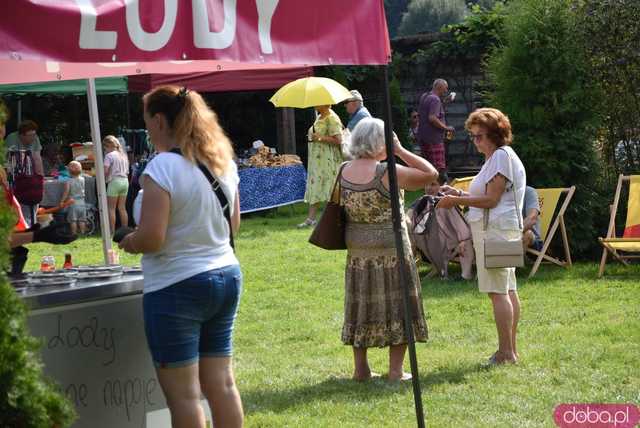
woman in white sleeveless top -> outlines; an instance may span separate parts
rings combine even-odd
[[[142,268],[144,276],[143,310],[147,340],[158,378],[169,407],[173,427],[205,427],[205,415],[200,404],[202,391],[212,411],[214,426],[240,428],[243,423],[243,410],[232,367],[232,336],[242,288],[242,274],[232,246],[232,230],[237,231],[240,223],[238,192],[239,181],[231,143],[218,122],[217,116],[198,93],[173,86],[160,86],[143,97],[145,124],[158,154],[149,163],[141,175],[142,199],[136,230],[124,237],[119,246],[129,253],[142,253]],[[223,194],[216,194],[207,172],[216,181]]]

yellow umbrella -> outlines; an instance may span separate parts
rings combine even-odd
[[[277,107],[284,107],[305,108],[322,105],[331,105],[339,103],[351,97],[349,90],[337,82],[331,79],[320,77],[309,77],[296,80],[285,85],[281,88],[271,97],[270,101]]]

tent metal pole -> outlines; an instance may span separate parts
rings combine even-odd
[[[415,339],[412,320],[414,315],[410,303],[410,295],[409,291],[410,281],[402,235],[402,219],[400,208],[399,194],[393,145],[393,130],[388,71],[388,66],[384,64],[381,68],[381,77],[383,81],[383,116],[385,124],[385,140],[387,155],[388,173],[391,198],[393,226],[398,261],[400,273],[400,280],[403,286],[403,302],[405,311],[405,325],[408,338],[408,347],[411,367],[413,392],[417,423],[418,428],[425,428],[425,422],[422,403],[422,399],[415,344]]]
[[[17,105],[17,120],[16,127],[20,127],[19,126],[22,121],[22,98],[18,98]]]
[[[128,93],[126,94],[125,95],[125,99],[126,117],[127,129],[131,129],[130,109],[130,104],[129,93]]]
[[[104,168],[99,119],[96,90],[95,85],[95,79],[91,78],[87,80],[87,92],[89,111],[91,133],[94,150],[96,176],[97,194],[104,257],[105,264],[109,264],[109,251],[112,249],[111,244],[111,234],[109,221]]]

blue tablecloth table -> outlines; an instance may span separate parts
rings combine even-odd
[[[306,171],[303,165],[293,165],[280,167],[250,168],[240,169],[238,173],[240,178],[239,188],[241,213],[248,213],[296,203],[304,200],[306,181]],[[44,196],[40,205],[46,207],[57,206],[64,190],[64,182],[53,179],[46,179],[44,185]],[[95,186],[95,177],[85,176],[85,201],[97,208],[97,200]]]
[[[296,203],[304,200],[306,181],[306,171],[303,165],[293,165],[291,166],[241,169],[238,171],[240,179],[239,189],[241,213],[248,213]]]

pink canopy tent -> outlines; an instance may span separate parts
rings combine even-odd
[[[364,0],[356,4],[335,0],[327,0],[320,4],[287,0],[235,1],[194,0],[190,1],[163,0],[161,9],[154,0],[15,0],[6,4],[0,22],[0,83],[22,83],[87,78],[92,135],[96,150],[99,206],[102,212],[106,206],[106,194],[102,177],[102,153],[94,79],[98,77],[152,74],[182,74],[261,69],[282,70],[293,65],[360,64],[387,64],[390,50],[383,5],[380,0]],[[106,220],[101,222],[102,236],[110,236]],[[105,259],[111,244],[106,238],[103,245]],[[353,28],[366,28],[367,32],[354,32]]]
[[[46,80],[87,78],[92,134],[95,143],[100,209],[104,212],[106,199],[94,78],[105,76],[212,72],[231,68],[248,69],[275,64],[319,65],[386,65],[390,60],[390,47],[382,0],[345,1],[341,0],[305,1],[293,0],[84,0],[12,0],[4,3],[0,20],[0,83],[24,83],[43,80],[39,76],[47,75]],[[391,120],[387,68],[383,67],[387,151],[389,158],[389,173],[397,251],[401,266],[401,276],[405,273],[404,254],[401,237],[400,213],[391,134]],[[411,331],[409,331],[410,353],[418,426],[424,426],[415,352]],[[108,223],[102,215],[102,236],[109,236]],[[411,326],[411,312],[405,301],[407,326]],[[103,244],[105,258],[111,243],[106,238]],[[405,286],[405,300],[409,299]]]
[[[211,60],[250,64],[301,64],[316,65],[339,64],[388,64],[390,49],[382,1],[378,0],[303,2],[296,0],[179,0],[13,0],[4,5],[0,21],[0,59],[96,63],[125,62],[149,62],[179,60]],[[192,71],[206,71],[194,61]]]

